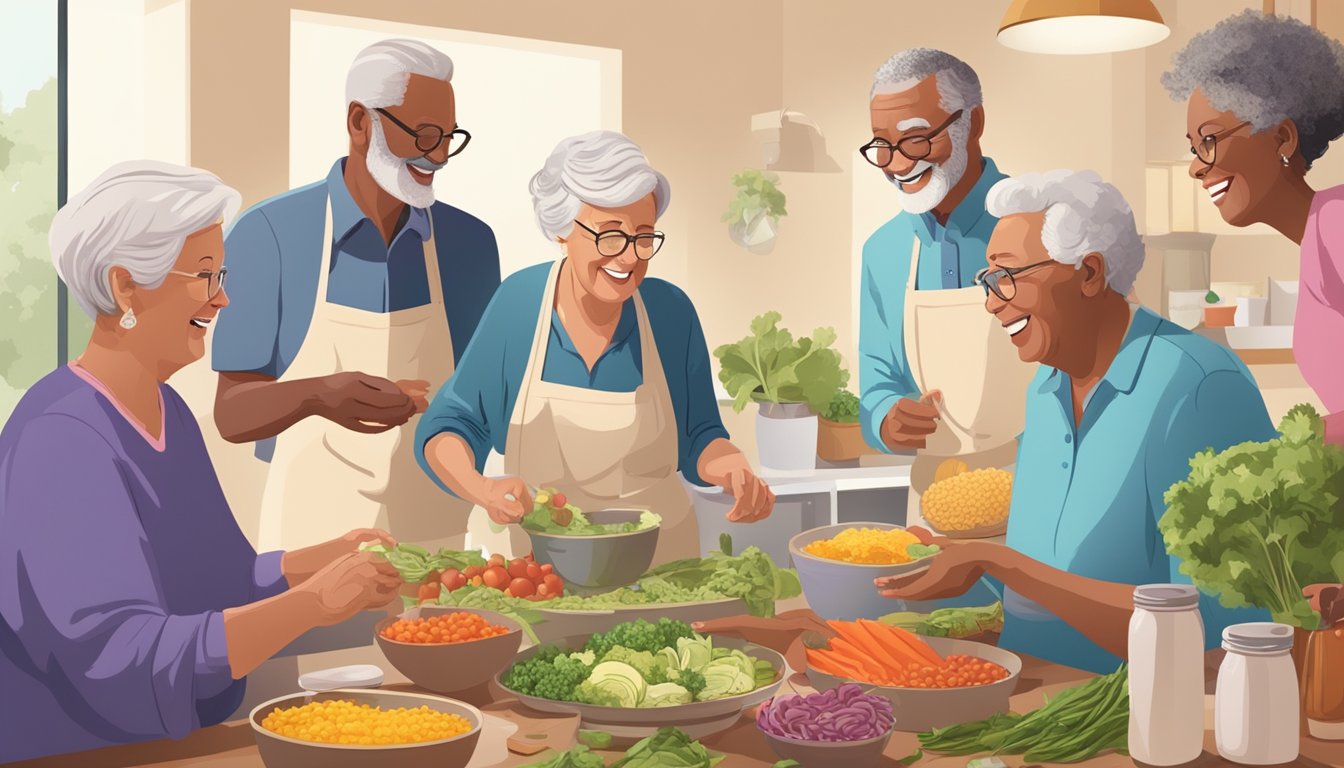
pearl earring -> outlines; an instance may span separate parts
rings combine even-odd
[[[1286,167],[1290,165],[1290,159],[1285,155],[1281,155],[1282,166]]]
[[[133,311],[134,310],[128,307],[119,322],[120,326],[126,330],[130,330],[136,327],[138,321]]]

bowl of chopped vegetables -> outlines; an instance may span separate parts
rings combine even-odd
[[[882,696],[866,693],[858,684],[847,684],[821,692],[805,695],[789,694],[776,697],[762,704],[757,713],[757,724],[774,752],[783,760],[794,760],[804,768],[823,768],[839,765],[861,768],[878,764],[893,732],[894,716],[891,702]]]
[[[528,648],[518,655],[516,663],[497,677],[497,683],[527,706],[540,711],[580,715],[583,726],[628,734],[645,728],[650,734],[662,726],[674,725],[703,736],[732,726],[743,711],[773,696],[782,683],[787,664],[778,652],[733,638],[719,638],[698,635],[684,622],[662,619],[655,623],[641,620],[621,624],[604,633],[566,638],[552,644]]]
[[[262,761],[269,768],[365,768],[369,766],[396,765],[400,768],[462,768],[469,763],[477,747],[483,721],[482,712],[468,704],[443,697],[411,693],[361,689],[341,689],[319,693],[297,693],[273,699],[253,708],[249,718]]]
[[[509,665],[521,645],[523,629],[518,622],[501,614],[486,610],[422,605],[410,609],[399,616],[385,619],[376,626],[376,641],[389,663],[418,686],[439,693],[458,693],[488,683],[495,675]]]
[[[543,488],[535,497],[533,511],[523,518],[521,525],[531,539],[534,557],[538,563],[551,565],[556,573],[571,587],[593,590],[625,586],[633,583],[648,569],[653,560],[661,522],[659,516],[646,510],[628,509],[610,509],[585,513],[567,501],[564,494]]]
[[[858,618],[873,619],[904,607],[902,603],[883,597],[874,583],[875,579],[915,572],[928,566],[931,558],[939,552],[937,545],[924,545],[918,537],[898,525],[865,522],[821,527],[800,533],[790,540],[789,550],[809,606],[825,619],[852,620]]]

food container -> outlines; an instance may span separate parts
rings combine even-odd
[[[1268,299],[1260,297],[1238,297],[1236,301],[1236,310],[1234,322],[1236,327],[1250,327],[1265,326],[1267,317]]]
[[[483,719],[480,711],[469,704],[441,697],[421,694],[351,689],[340,689],[316,694],[297,693],[270,700],[252,709],[249,718],[261,758],[266,768],[377,768],[392,765],[402,768],[464,768],[470,762],[479,741]],[[265,729],[261,723],[273,709],[300,706],[313,701],[347,700],[385,709],[427,707],[433,710],[463,717],[473,726],[468,733],[444,740],[404,745],[373,746],[345,745],[308,742],[290,738]]]
[[[774,753],[782,760],[795,760],[804,768],[830,768],[834,766],[846,766],[850,768],[866,768],[881,764],[883,754],[893,734],[893,730],[888,730],[884,735],[870,739],[846,742],[809,741],[786,738],[762,731],[763,735]]]
[[[1243,765],[1272,765],[1290,763],[1299,755],[1299,689],[1291,653],[1294,638],[1293,627],[1267,622],[1254,622],[1230,626],[1224,629],[1222,646],[1227,653],[1218,671],[1215,706],[1215,733],[1217,750],[1223,758]]]
[[[494,612],[480,609],[425,605],[411,608],[399,617],[391,617],[379,623],[375,632],[376,642],[390,664],[419,687],[439,693],[456,693],[470,690],[487,683],[498,673],[509,666],[521,645],[523,635],[521,626],[514,620]],[[399,642],[382,637],[381,631],[399,618],[414,619],[458,612],[479,615],[489,623],[510,628],[507,634],[466,642],[445,644],[426,644]]]
[[[1236,305],[1211,305],[1204,308],[1204,315],[1203,324],[1210,328],[1222,328],[1234,326],[1235,321]]]
[[[790,540],[789,549],[793,564],[797,571],[807,603],[824,619],[850,621],[861,618],[876,619],[889,613],[906,610],[905,603],[882,596],[874,582],[878,578],[907,574],[927,568],[933,556],[902,564],[857,564],[822,558],[806,553],[803,548],[815,541],[830,539],[849,528],[870,528],[882,530],[904,529],[899,525],[863,522],[820,527],[798,534]]]
[[[1016,687],[1022,668],[1022,660],[1013,653],[993,646],[971,641],[931,637],[921,637],[940,656],[963,654],[980,658],[1003,667],[1010,674],[1004,679],[982,686],[942,689],[903,688],[875,685],[861,681],[843,679],[814,669],[809,665],[805,674],[813,687],[820,691],[853,682],[865,686],[865,691],[883,696],[892,703],[895,720],[894,729],[903,732],[921,732],[952,725],[986,719],[993,715],[1009,711],[1009,699]]]
[[[568,586],[589,590],[612,589],[634,583],[648,570],[653,560],[661,526],[651,528],[625,533],[581,536],[563,535],[526,531],[531,540],[535,561],[540,564],[550,564]],[[588,520],[598,526],[639,521],[642,510],[609,509],[585,513]]]
[[[1314,631],[1298,633],[1298,643],[1301,647],[1301,685],[1303,697],[1303,711],[1308,731],[1314,738],[1335,741],[1344,740],[1344,585],[1313,585],[1304,591],[1311,594],[1312,606],[1323,618],[1323,628]]]
[[[1268,286],[1268,324],[1276,326],[1290,326],[1294,324],[1299,293],[1299,285],[1297,281],[1282,281],[1270,279]]]
[[[1204,298],[1208,291],[1200,290],[1198,291],[1170,291],[1168,297],[1168,317],[1174,323],[1190,330],[1198,327],[1202,320],[1205,303]]]
[[[820,417],[818,424],[817,457],[827,462],[836,463],[856,460],[863,456],[875,453],[867,444],[863,437],[861,426],[858,422],[835,422]]]

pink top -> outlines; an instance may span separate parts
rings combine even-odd
[[[1328,414],[1344,413],[1344,185],[1318,191],[1313,199],[1301,247],[1300,281],[1294,333],[1294,352],[1297,363],[1305,379],[1323,403]]]
[[[153,437],[146,429],[114,395],[108,390],[104,384],[81,366],[72,362],[67,366],[71,371],[91,386],[111,403],[117,410],[137,431],[154,450],[160,453],[164,452],[166,448],[166,412],[164,406],[162,390],[160,389],[159,394],[161,421],[158,438]]]

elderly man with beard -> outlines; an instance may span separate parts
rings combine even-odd
[[[497,247],[491,227],[463,211],[434,200],[433,178],[471,139],[459,125],[449,56],[412,40],[386,40],[360,51],[347,75],[349,157],[337,160],[325,180],[264,201],[242,215],[226,239],[234,311],[222,317],[213,342],[213,366],[220,375],[214,415],[221,434],[232,442],[257,442],[257,457],[270,462],[260,517],[260,545],[278,549],[356,528],[379,527],[400,539],[432,546],[462,546],[470,505],[452,514],[459,501],[446,496],[419,470],[412,446],[417,415],[427,407],[427,394],[450,377],[500,280]]]
[[[1034,369],[1018,360],[1009,339],[983,312],[983,296],[974,283],[976,273],[986,266],[986,244],[997,220],[984,209],[987,190],[1005,177],[979,146],[985,119],[979,78],[969,65],[946,52],[914,48],[897,53],[877,71],[869,98],[873,139],[859,149],[865,159],[887,175],[902,210],[869,238],[863,249],[860,333],[861,423],[867,443],[884,452],[915,449],[907,523],[921,522],[919,498],[945,461],[954,458],[971,469],[1011,466],[1022,423],[1022,399]],[[983,589],[957,603],[991,602],[995,598]]]

